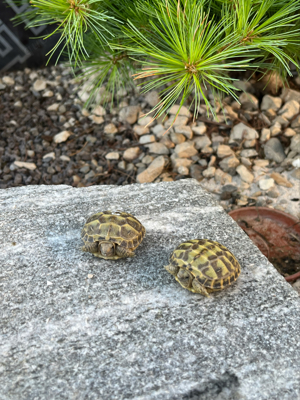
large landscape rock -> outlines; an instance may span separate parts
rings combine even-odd
[[[174,182],[123,186],[94,186],[83,188],[74,188],[67,186],[31,186],[7,189],[0,192],[1,294],[0,399],[92,399],[179,400],[183,399],[220,400],[289,400],[300,398],[299,370],[300,366],[300,300],[298,295],[266,259],[237,225],[196,181],[187,179]],[[214,293],[208,298],[185,291],[163,267],[168,261],[169,254],[180,242],[193,238],[207,238],[216,240],[227,246],[236,256],[241,264],[242,272],[236,283],[224,291]],[[80,251],[80,232],[88,216],[98,211],[107,209],[131,211],[145,226],[147,233],[134,258],[112,261],[100,259]]]

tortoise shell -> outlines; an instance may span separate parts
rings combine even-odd
[[[184,287],[190,291],[207,295],[209,292],[221,290],[233,283],[237,278],[241,271],[240,264],[232,253],[224,246],[218,242],[207,239],[195,239],[180,244],[172,253],[170,257],[170,265],[165,268],[175,275],[175,279]],[[195,286],[204,288],[204,291],[195,290]],[[187,276],[191,276],[188,283]],[[192,284],[193,279],[197,280]],[[186,279],[181,279],[185,277]]]
[[[134,251],[141,243],[145,235],[145,228],[134,216],[126,212],[118,212],[104,211],[95,214],[88,218],[81,232],[81,237],[85,244],[83,251],[87,251],[92,253],[97,257],[108,259],[116,259],[124,257],[131,257],[134,255]],[[111,242],[118,250],[118,254],[114,254],[113,256],[104,256],[98,251],[96,252],[92,250],[96,244]]]

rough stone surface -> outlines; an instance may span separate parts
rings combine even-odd
[[[66,186],[32,186],[2,190],[0,194],[1,208],[1,268],[2,302],[0,355],[1,363],[0,385],[2,399],[122,399],[149,400],[213,399],[288,400],[299,398],[300,337],[300,300],[298,294],[279,274],[238,226],[193,179],[156,184],[132,185],[120,188],[111,186],[96,186],[85,188],[73,188]],[[241,264],[242,272],[236,283],[225,291],[214,293],[208,298],[185,291],[163,267],[167,263],[170,252],[182,241],[197,237],[216,240],[228,247],[236,256]],[[147,233],[134,258],[112,261],[99,259],[81,251],[80,231],[87,217],[95,212],[106,209],[124,209],[133,213],[145,226]]]

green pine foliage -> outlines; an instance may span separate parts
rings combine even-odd
[[[229,74],[230,71],[258,71],[264,74],[277,72],[284,81],[290,73],[290,63],[295,64],[298,70],[300,51],[300,0],[111,0],[31,0],[31,9],[26,16],[29,21],[27,28],[46,24],[54,24],[56,28],[53,33],[60,33],[59,40],[49,56],[61,45],[60,55],[65,50],[68,54],[70,64],[75,71],[82,70],[81,77],[92,82],[91,101],[100,86],[104,84],[114,97],[120,88],[136,83],[142,86],[143,92],[154,90],[160,91],[161,101],[152,111],[154,118],[162,115],[175,103],[183,105],[188,98],[193,100],[190,105],[196,118],[201,97],[214,116],[214,110],[206,97],[204,89],[209,87],[220,105],[223,96],[230,94],[238,101],[234,80]]]

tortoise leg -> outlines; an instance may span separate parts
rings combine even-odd
[[[97,253],[98,251],[98,242],[94,242],[92,243],[86,243],[85,246],[81,247],[81,250],[84,252]]]
[[[195,293],[199,293],[207,297],[209,297],[209,295],[205,287],[195,279],[194,278],[192,282],[192,286],[193,288]]]
[[[123,248],[125,247],[116,246],[116,252],[115,254],[121,258],[130,257],[134,257],[135,253],[129,249]]]
[[[175,276],[176,276],[179,270],[179,267],[171,265],[171,264],[168,265],[163,267],[169,272],[169,273]]]

